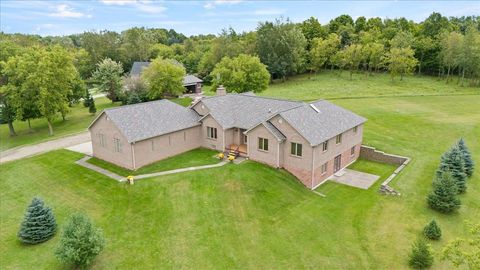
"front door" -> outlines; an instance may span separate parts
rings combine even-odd
[[[341,153],[340,155],[336,156],[334,160],[334,173],[340,170],[341,166]]]

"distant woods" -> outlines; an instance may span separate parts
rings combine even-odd
[[[354,74],[361,73],[367,78],[376,72],[389,72],[393,80],[402,80],[405,75],[414,73],[438,76],[447,83],[475,86],[480,86],[480,16],[448,17],[434,12],[420,24],[404,18],[387,19],[358,17],[354,19],[348,15],[342,15],[323,25],[314,17],[295,24],[287,19],[279,19],[272,22],[260,22],[254,31],[238,33],[233,29],[227,29],[216,35],[197,35],[188,37],[171,29],[134,27],[118,33],[113,31],[86,32],[67,36],[46,36],[0,33],[0,122],[9,124],[11,135],[16,134],[12,124],[15,119],[25,121],[39,117],[46,118],[53,134],[52,122],[55,116],[67,117],[68,107],[84,98],[86,88],[96,87],[114,101],[119,100],[127,104],[158,98],[168,92],[179,93],[180,70],[174,66],[156,67],[160,75],[148,74],[132,81],[127,75],[134,61],[152,61],[156,59],[170,59],[166,63],[181,63],[187,74],[195,74],[207,83],[231,85],[239,85],[235,91],[260,91],[266,89],[264,68],[268,73],[270,79],[286,80],[291,76],[304,73],[315,74],[327,69],[336,71],[340,74],[345,71],[351,79]],[[157,89],[152,88],[152,82],[168,77],[172,73],[177,78]],[[245,76],[245,74],[259,74],[259,76]]]

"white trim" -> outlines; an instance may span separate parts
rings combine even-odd
[[[277,142],[277,168],[280,168],[280,142]]]
[[[222,152],[224,152],[226,148],[225,147],[225,129],[221,129],[223,130],[223,137],[222,144],[223,142]]]
[[[312,191],[313,189],[313,185],[315,173],[314,169],[315,170],[314,166],[315,162],[315,149],[316,148],[312,147],[312,166],[311,181]],[[303,152],[303,149],[302,150]]]

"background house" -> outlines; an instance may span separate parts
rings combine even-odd
[[[202,86],[203,80],[193,75],[189,74],[188,74],[183,78],[183,85],[185,88],[185,93],[197,93],[197,94],[202,92]],[[130,74],[130,76],[140,76],[143,69],[149,66],[151,62],[134,62],[131,69]],[[183,65],[179,62],[175,62],[179,64],[177,65]]]

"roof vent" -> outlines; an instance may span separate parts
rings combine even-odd
[[[270,107],[268,110],[268,113],[271,113],[272,111],[272,109]]]
[[[318,113],[320,113],[320,111],[314,104],[310,104],[310,107]]]

